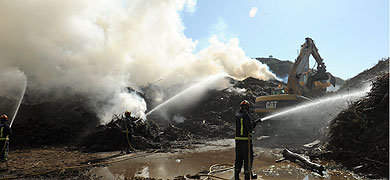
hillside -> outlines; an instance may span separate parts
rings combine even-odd
[[[340,91],[345,91],[351,89],[355,89],[360,87],[364,84],[368,82],[372,82],[374,79],[374,78],[383,73],[389,72],[389,60],[390,58],[384,58],[380,60],[379,60],[377,64],[371,68],[366,70],[351,78],[345,81],[345,85],[340,88]]]
[[[288,60],[284,60],[284,61],[271,57],[272,58],[264,58],[258,57],[260,58],[254,58],[256,59],[260,61],[260,62],[269,66],[269,68],[274,74],[283,79],[287,79],[288,75],[289,74],[294,63]]]
[[[285,81],[287,81],[288,77],[288,73],[289,74],[294,63],[292,61],[286,60],[280,60],[272,57],[268,58],[267,58],[257,57],[259,58],[254,58],[256,59],[260,61],[260,62],[269,66],[270,71],[271,71],[280,78],[284,80]],[[344,86],[345,82],[342,78],[336,77],[336,87]]]

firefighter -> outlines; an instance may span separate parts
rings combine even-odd
[[[121,145],[122,143],[121,150],[121,155],[125,150],[126,154],[127,154],[131,153],[131,149],[133,149],[131,145],[131,140],[132,136],[134,133],[134,126],[135,126],[133,117],[131,117],[131,112],[126,110],[125,115],[122,119],[122,136]]]
[[[8,121],[8,116],[5,114],[4,114],[0,116],[0,160],[3,161],[7,161],[9,149],[9,137],[12,133],[11,129],[8,124],[6,124],[7,119]]]
[[[252,123],[249,114],[249,109],[250,105],[248,101],[246,99],[240,103],[240,108],[239,112],[235,116],[236,125],[235,148],[236,155],[235,164],[235,170],[234,177],[235,175],[235,180],[239,180],[239,175],[241,171],[242,166],[244,163],[244,168],[245,180],[249,180],[251,175],[251,171],[253,162],[253,149],[251,137],[251,133],[253,129]]]

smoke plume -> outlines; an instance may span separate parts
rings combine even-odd
[[[164,88],[174,84],[194,82],[198,79],[221,73],[226,73],[234,78],[242,79],[250,76],[266,80],[276,78],[274,74],[270,73],[264,65],[257,61],[246,57],[245,52],[240,48],[238,39],[232,39],[227,43],[221,43],[215,38],[210,38],[210,46],[197,53],[194,52],[197,42],[185,36],[183,32],[185,28],[179,13],[183,11],[195,12],[196,0],[171,0],[167,1],[155,0],[134,0],[130,1],[116,0],[98,0],[94,1],[80,0],[57,1],[45,0],[35,0],[31,1],[13,0],[14,1],[0,1],[0,66],[5,69],[19,69],[26,75],[29,82],[28,89],[41,94],[56,92],[56,96],[72,93],[88,94],[91,98],[89,103],[102,119],[108,119],[111,114],[122,112],[127,109],[131,110],[136,116],[143,116],[146,109],[146,102],[136,94],[128,93],[125,87],[131,87],[135,88],[160,79],[164,79],[158,84]],[[0,86],[0,92],[4,92],[6,87]],[[48,99],[39,99],[43,102]]]
[[[20,95],[22,90],[23,90],[25,85],[27,81],[26,77],[23,72],[16,68],[12,68],[6,69],[0,67],[0,96],[8,98],[14,100],[19,100],[21,95]]]

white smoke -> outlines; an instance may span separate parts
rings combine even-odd
[[[186,119],[186,118],[180,115],[175,115],[172,117],[172,121],[178,123],[183,123]]]
[[[161,86],[168,87],[173,84],[192,82],[197,79],[203,78],[225,72],[231,76],[242,79],[250,76],[266,80],[276,78],[266,67],[257,61],[246,57],[244,52],[239,46],[238,39],[232,39],[227,43],[221,43],[215,38],[210,38],[210,46],[197,54],[193,53],[197,43],[183,34],[184,26],[180,15],[181,11],[195,12],[196,6],[196,0],[172,0],[168,1],[154,0],[133,0],[129,1],[117,0],[97,0],[92,2],[85,0],[72,0],[62,1],[40,0],[29,1],[14,0],[12,1],[0,1],[0,66],[4,68],[18,68],[25,73],[29,81],[29,89],[43,93],[55,91],[60,92],[70,88],[74,92],[86,94],[92,96],[90,104],[102,119],[108,120],[110,114],[118,113],[128,110],[141,117],[146,109],[146,103],[137,94],[128,94],[125,90],[126,86],[137,87],[162,78]],[[96,106],[97,102],[107,102],[102,105]]]
[[[17,100],[17,101],[21,98],[20,95],[23,90],[25,85],[26,85],[27,81],[26,77],[23,72],[16,68],[3,69],[5,68],[0,67],[0,96],[10,98],[8,99]]]

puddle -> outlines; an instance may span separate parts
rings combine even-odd
[[[219,142],[211,142],[204,147],[192,150],[182,150],[182,152],[170,153],[157,153],[144,157],[136,159],[132,159],[118,163],[109,165],[106,167],[98,167],[90,171],[91,176],[97,177],[101,177],[101,179],[112,179],[113,176],[117,179],[136,177],[167,179],[173,179],[178,176],[182,176],[188,174],[193,175],[209,169],[209,167],[215,164],[233,164],[235,157],[234,146],[233,148],[234,141],[223,141]],[[351,173],[347,172],[329,171],[327,177],[321,177],[304,169],[293,163],[285,162],[279,163],[275,163],[276,160],[281,158],[281,149],[271,148],[255,148],[254,168],[254,172],[258,174],[258,179],[268,179],[272,180],[280,179],[337,179],[355,179]],[[233,175],[233,170],[229,170],[215,175],[221,177],[230,179]],[[243,169],[241,174],[243,175]],[[133,155],[125,155],[129,156]]]

